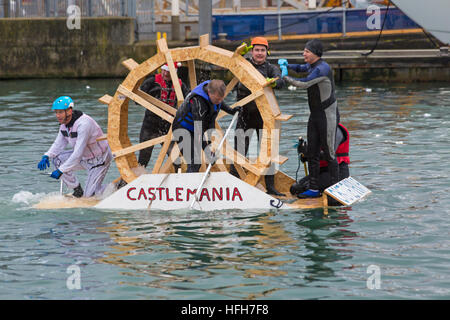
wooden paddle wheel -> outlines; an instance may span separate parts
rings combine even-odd
[[[265,189],[263,177],[272,164],[282,164],[289,159],[278,154],[278,144],[280,136],[281,122],[290,119],[291,115],[281,114],[274,92],[266,80],[241,54],[245,46],[240,46],[233,52],[211,45],[209,41],[209,35],[202,35],[199,40],[199,46],[177,48],[169,49],[164,38],[157,41],[158,53],[140,64],[131,59],[125,60],[122,64],[130,70],[126,78],[117,89],[114,97],[106,95],[98,100],[108,105],[108,119],[107,138],[122,179],[129,183],[138,177],[136,169],[138,165],[137,159],[134,153],[142,149],[162,143],[162,147],[151,173],[169,173],[173,170],[172,161],[181,155],[177,146],[172,149],[170,156],[166,157],[172,137],[172,130],[165,135],[138,144],[132,145],[128,133],[128,102],[132,100],[159,116],[164,121],[172,122],[176,113],[176,109],[147,94],[139,89],[145,78],[164,64],[168,64],[179,105],[184,101],[176,70],[174,66],[174,61],[187,63],[190,87],[193,88],[197,85],[195,60],[200,60],[229,70],[235,77],[227,84],[226,95],[230,92],[239,81],[251,91],[250,95],[230,106],[242,106],[254,100],[260,112],[264,122],[263,133],[260,139],[260,150],[257,158],[252,161],[232,148],[226,141],[221,152],[226,159],[219,159],[215,164],[212,171],[228,171],[227,163],[233,163],[240,175],[240,179],[253,186]],[[277,170],[275,177],[275,185],[278,190],[288,194],[294,179]],[[216,127],[218,134],[223,136],[223,131],[216,120]],[[215,149],[221,139],[214,139],[212,144]],[[217,119],[221,118],[226,115],[222,110]],[[201,171],[205,171],[205,165],[202,165]]]

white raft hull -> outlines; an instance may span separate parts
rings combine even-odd
[[[198,187],[205,173],[175,173],[173,174],[144,174],[100,202],[95,207],[101,209],[126,210],[172,210],[189,209]],[[246,210],[251,209],[290,209],[291,207],[277,199],[235,177],[227,172],[211,172],[203,186],[198,200],[192,209],[206,211],[234,209]]]

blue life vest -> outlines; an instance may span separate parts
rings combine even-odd
[[[194,123],[191,108],[190,100],[196,95],[200,96],[206,100],[209,104],[211,106],[210,111],[203,120],[209,122],[212,116],[215,120],[215,118],[219,112],[222,104],[213,105],[208,94],[204,90],[204,86],[208,84],[211,81],[209,80],[203,82],[196,87],[191,92],[186,98],[186,99],[180,107],[177,112],[176,117],[177,124],[186,129],[194,133]]]

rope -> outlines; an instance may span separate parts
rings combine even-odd
[[[391,0],[389,0],[386,10],[382,25],[380,32],[377,38],[376,42],[374,46],[370,51],[371,52],[365,53],[361,53],[362,56],[366,56],[366,57],[373,53],[378,45],[378,43],[381,37],[382,32],[384,28],[385,22],[388,15],[389,8],[391,3]]]
[[[298,172],[301,165],[301,154],[298,154],[298,165],[295,175],[295,180],[297,183],[298,179]]]

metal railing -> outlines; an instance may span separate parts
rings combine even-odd
[[[79,6],[82,16],[90,17],[111,16],[136,16],[136,0],[0,0],[0,18],[11,18],[28,17],[32,18],[37,17],[63,17],[67,16],[67,8],[71,5]]]

